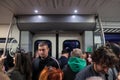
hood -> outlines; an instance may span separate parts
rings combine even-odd
[[[76,57],[72,57],[68,60],[68,64],[73,72],[78,72],[84,68],[85,66],[86,68],[86,61],[87,60]]]

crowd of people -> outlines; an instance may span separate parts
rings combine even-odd
[[[59,59],[49,56],[49,48],[47,42],[43,42],[45,41],[41,42],[40,42],[38,46],[38,50],[37,50],[34,59],[31,58],[29,53],[26,53],[21,51],[17,51],[14,56],[13,58],[13,62],[14,66],[13,67],[9,67],[7,71],[5,68],[5,63],[4,65],[5,60],[7,57],[3,55],[0,55],[0,80],[120,80],[120,47],[118,44],[114,43],[110,43],[105,45],[107,46],[102,46],[90,54],[83,52],[81,49],[77,48],[73,49],[70,53],[65,49],[63,49],[61,53],[61,57]]]

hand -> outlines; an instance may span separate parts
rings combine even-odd
[[[7,56],[2,55],[0,58],[0,62],[4,60],[6,57]]]

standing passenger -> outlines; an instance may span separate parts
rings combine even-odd
[[[88,66],[83,70],[79,72],[76,76],[75,80],[84,80],[90,77],[95,76],[99,76],[103,78],[104,80],[108,80],[108,74],[107,76],[108,70],[109,68],[114,66],[116,63],[117,61],[118,63],[118,58],[116,56],[112,51],[112,50],[106,47],[102,47],[104,46],[101,47],[95,51],[92,55],[93,64],[92,64]]]
[[[16,65],[15,66],[11,71],[11,73],[9,70],[9,73],[7,73],[10,78],[10,80],[31,80],[32,75],[31,70],[31,63],[30,56],[28,56],[28,53],[16,53],[14,58],[14,62],[12,62]]]
[[[49,53],[49,48],[47,42],[43,42],[45,41],[41,42],[40,42],[38,46],[38,51],[39,57],[35,59],[34,59],[33,63],[32,67],[33,65],[32,69],[33,67],[33,73],[32,80],[38,80],[40,72],[42,71],[45,66],[52,66],[58,68],[58,65],[54,58],[50,57],[48,53]]]
[[[119,63],[114,66],[114,67],[109,69],[108,74],[109,72],[109,80],[115,80],[120,77],[116,77],[119,75],[120,76],[119,72],[120,74],[120,46],[118,44],[114,43],[110,43],[106,45],[108,46],[112,49],[114,53],[119,59]]]
[[[76,74],[86,66],[86,61],[87,60],[83,59],[83,54],[81,50],[82,49],[75,48],[77,49],[73,49],[72,53],[71,51],[71,56],[68,61],[68,64],[64,67],[66,68],[63,68],[64,75],[63,80],[74,80]]]
[[[59,65],[60,63],[60,68],[63,69],[63,67],[67,64],[69,55],[68,51],[65,49],[62,51],[61,57],[58,59]]]

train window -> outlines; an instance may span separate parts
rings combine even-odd
[[[17,40],[13,38],[8,38],[8,43],[9,43],[14,39],[13,43],[17,43]],[[5,43],[6,39],[7,38],[0,38],[0,43]]]
[[[101,44],[101,36],[95,36],[94,38],[95,40],[96,45],[97,44]]]
[[[77,40],[65,40],[63,43],[63,49],[67,49],[70,53],[74,48],[80,48],[80,42]]]
[[[120,41],[120,34],[114,34],[116,33],[107,34],[106,32],[105,36],[105,40],[111,42],[119,43]]]
[[[48,46],[50,50],[49,49],[49,53],[50,57],[51,55],[52,46],[51,41],[47,40],[36,40],[34,44],[34,52],[36,52],[38,48],[38,44],[42,41],[46,41],[48,44]]]

